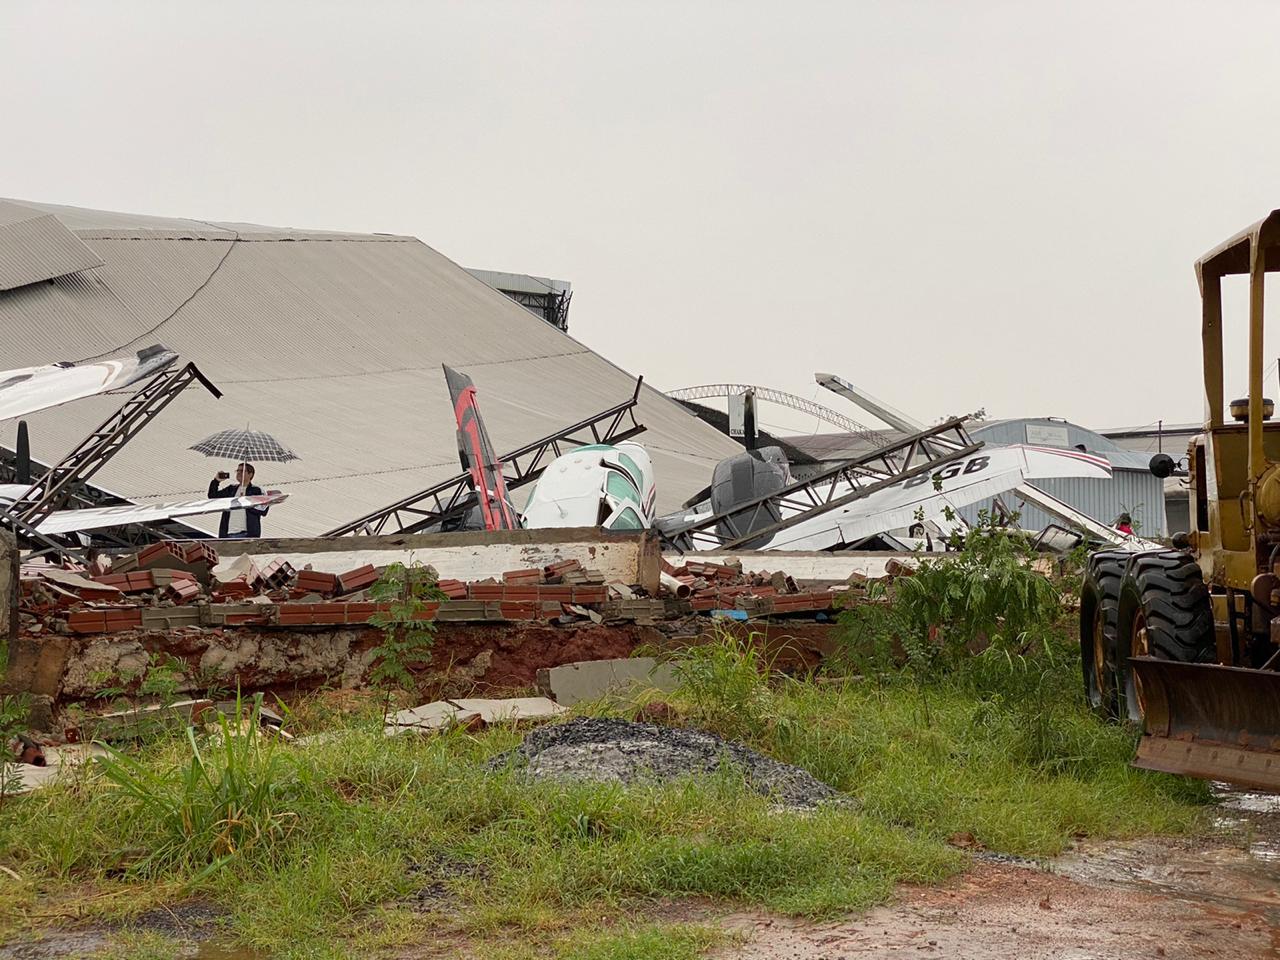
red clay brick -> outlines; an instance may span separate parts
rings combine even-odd
[[[344,593],[350,593],[370,586],[378,581],[378,575],[374,567],[370,563],[339,575],[338,580],[339,589]]]
[[[178,603],[186,603],[200,596],[201,592],[199,584],[194,581],[181,579],[176,579],[169,584],[167,591]]]
[[[541,581],[543,574],[543,568],[525,568],[505,572],[501,575],[504,583],[525,585],[523,584],[537,583]]]
[[[298,572],[296,587],[304,592],[312,592],[324,594],[330,594],[336,591],[338,587],[338,580],[335,575],[316,571],[305,571]]]

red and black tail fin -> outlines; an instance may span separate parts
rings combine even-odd
[[[495,452],[487,433],[476,402],[476,389],[470,377],[443,365],[455,413],[460,458],[463,469],[469,473],[478,498],[486,530],[519,529],[519,522],[509,501],[502,472],[502,464]]]

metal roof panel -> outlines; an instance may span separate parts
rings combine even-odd
[[[10,290],[100,266],[101,259],[51,214],[12,202],[0,201],[0,291]]]

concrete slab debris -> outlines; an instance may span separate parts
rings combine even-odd
[[[479,722],[485,724],[550,719],[567,712],[565,708],[544,697],[502,699],[459,699],[438,701],[399,711],[386,719],[386,734],[392,735],[410,730],[437,731],[452,725]]]
[[[485,724],[550,719],[568,713],[565,707],[545,697],[531,697],[527,698],[497,699],[454,699],[449,702],[465,713],[476,713]]]
[[[45,764],[41,766],[26,764],[0,764],[0,795],[22,795],[60,783],[71,782],[83,766],[94,757],[108,756],[108,750],[97,744],[69,744],[61,746],[44,747]]]
[[[454,704],[447,701],[438,701],[399,711],[387,718],[385,731],[388,735],[415,729],[422,731],[437,731],[456,723],[465,723],[477,715],[474,711],[469,714]]]
[[[202,718],[214,706],[213,701],[206,699],[191,699],[168,704],[145,705],[109,713],[86,717],[79,726],[65,730],[66,739],[72,743],[94,740],[113,741],[133,740],[156,733],[160,729],[202,722]]]
[[[649,657],[636,657],[577,662],[538,671],[538,687],[562,706],[571,706],[579,702],[606,699],[628,700],[645,689],[655,689],[667,694],[678,686],[672,666]]]

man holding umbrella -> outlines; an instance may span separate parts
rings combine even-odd
[[[266,506],[224,511],[221,515],[219,538],[226,539],[259,538],[261,534],[261,519],[270,509]],[[221,487],[219,482],[229,479],[230,475],[227,471],[219,471],[209,485],[208,497],[212,499],[262,495],[263,491],[252,483],[255,471],[252,464],[246,462],[238,465],[236,471],[236,483]]]
[[[283,462],[299,459],[295,453],[268,434],[249,429],[247,425],[244,429],[223,430],[195,444],[189,448],[210,457],[239,460],[236,470],[236,483],[220,488],[219,484],[230,476],[226,471],[219,471],[209,485],[208,495],[210,499],[243,496],[263,496],[263,491],[253,483],[255,467],[248,461],[250,457],[260,461]],[[219,538],[259,538],[261,534],[261,519],[269,510],[266,505],[223,511],[220,525]]]

